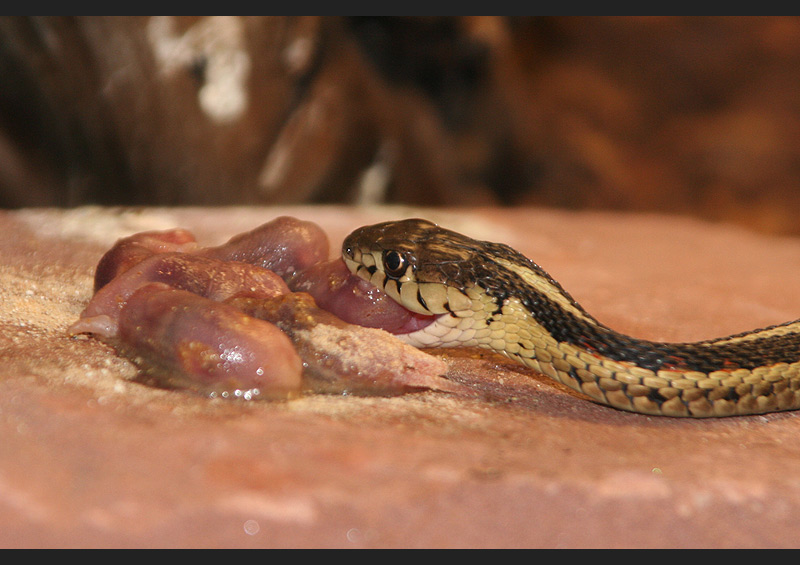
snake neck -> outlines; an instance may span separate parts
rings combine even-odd
[[[564,344],[605,359],[627,364],[649,371],[672,371],[708,373],[741,369],[753,370],[760,367],[785,363],[794,363],[800,360],[800,320],[720,338],[693,342],[670,343],[640,339],[614,330],[600,322],[583,308],[564,288],[539,266],[510,248],[500,245],[500,249],[494,249],[495,264],[487,268],[485,273],[477,272],[474,280],[491,303],[483,307],[492,310],[486,321],[489,326],[496,319],[513,320],[519,324],[538,326],[557,343]],[[505,280],[498,284],[497,272],[503,272]]]

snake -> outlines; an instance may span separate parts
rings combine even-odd
[[[359,227],[343,240],[342,257],[350,272],[378,287],[407,310],[432,319],[429,324],[396,337],[419,348],[479,347],[499,353],[584,395],[595,402],[621,410],[654,416],[702,418],[771,413],[800,408],[800,320],[719,338],[693,342],[665,342],[640,339],[613,330],[590,315],[555,279],[530,259],[506,244],[477,240],[418,217]]]

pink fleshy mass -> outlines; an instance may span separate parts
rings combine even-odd
[[[81,315],[68,331],[71,335],[87,333],[104,340],[141,367],[145,378],[160,386],[188,388],[207,394],[258,391],[263,398],[284,398],[305,391],[369,394],[395,394],[421,388],[455,392],[460,386],[442,377],[447,367],[441,360],[407,345],[391,336],[420,330],[436,318],[409,312],[377,287],[349,272],[341,259],[327,260],[329,248],[327,236],[318,225],[282,216],[215,247],[201,248],[189,231],[179,229],[138,234],[119,240],[100,260],[95,275],[95,294]]]
[[[384,395],[400,394],[416,389],[427,389],[453,392],[462,390],[462,386],[443,377],[447,370],[446,363],[399,340],[386,331],[349,324],[331,313],[318,307],[313,298],[307,293],[295,292],[268,299],[238,298],[228,302],[249,315],[275,324],[289,336],[303,359],[305,370],[305,388],[318,392]]]
[[[115,278],[133,266],[156,254],[172,252],[192,252],[198,249],[194,235],[185,229],[177,228],[172,230],[142,232],[119,240],[101,258],[95,270],[94,291],[96,292]]]
[[[318,305],[348,323],[373,328],[379,328],[394,334],[409,333],[425,327],[434,321],[435,317],[421,315],[405,309],[379,288],[349,272],[341,258],[317,264],[299,273],[288,282],[290,289],[295,292],[306,292],[313,296]]]
[[[115,278],[97,292],[82,313],[80,319],[68,329],[71,334],[92,333],[111,338],[116,332],[116,321],[131,295],[144,285],[155,282],[164,283],[174,288],[188,291],[203,297],[219,301],[237,296],[264,297],[288,292],[288,288],[282,279],[270,271],[247,263],[226,262],[187,253],[163,253],[144,260]]]
[[[199,251],[200,255],[224,261],[239,261],[259,266],[270,270],[282,277],[288,277],[319,262],[327,260],[329,252],[329,243],[327,235],[317,224],[286,216],[281,216],[250,231],[233,237],[226,243],[217,247],[210,247]]]
[[[131,296],[119,319],[118,341],[122,350],[131,349],[147,375],[156,375],[160,384],[191,388],[205,394],[234,394],[238,391],[270,398],[285,398],[298,392],[302,382],[302,362],[288,337],[274,325],[248,316],[236,308],[187,292],[156,283],[142,287]]]

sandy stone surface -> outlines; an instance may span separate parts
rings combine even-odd
[[[796,525],[800,519],[800,415],[793,413],[697,421],[641,416],[602,407],[501,357],[470,351],[435,351],[450,365],[449,377],[472,387],[464,395],[425,392],[392,398],[313,396],[281,403],[208,399],[185,392],[155,389],[134,382],[135,368],[106,346],[90,339],[66,337],[65,330],[90,298],[94,264],[116,238],[146,229],[189,228],[205,243],[214,244],[284,213],[319,222],[329,233],[334,250],[351,228],[386,219],[421,215],[472,236],[510,243],[553,274],[594,316],[619,330],[650,339],[690,340],[714,337],[796,318],[800,309],[800,240],[758,235],[733,227],[671,217],[525,210],[425,210],[402,208],[296,208],[23,210],[0,215],[0,547],[743,547],[800,546]]]

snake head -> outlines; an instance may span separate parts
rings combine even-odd
[[[454,314],[472,309],[472,302],[463,281],[472,279],[463,276],[463,271],[470,262],[475,260],[478,250],[473,241],[455,232],[448,231],[429,221],[421,219],[409,219],[382,223],[357,229],[344,240],[342,248],[342,257],[349,270],[382,290],[408,310],[426,315]]]

